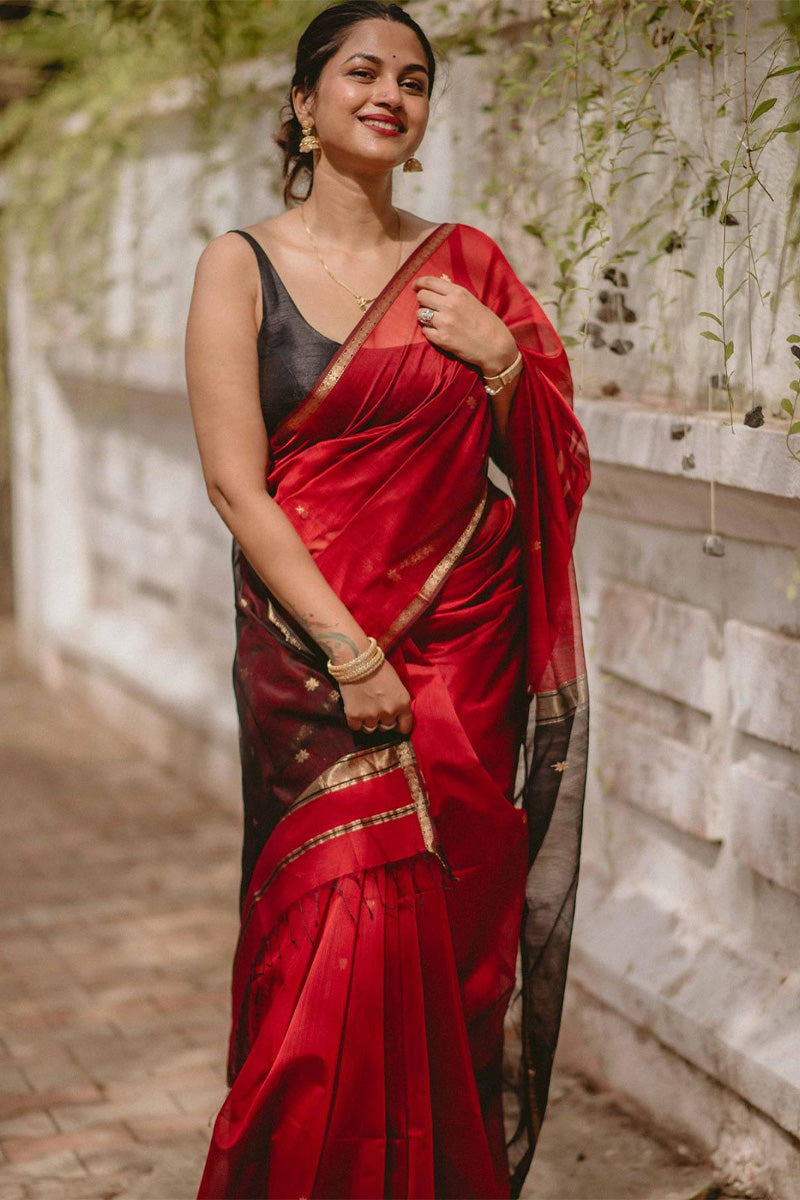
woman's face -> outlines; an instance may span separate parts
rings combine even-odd
[[[415,33],[401,22],[370,18],[354,25],[344,43],[322,70],[315,95],[306,96],[297,88],[292,97],[300,120],[310,118],[322,145],[322,152],[332,163],[357,160],[360,166],[373,166],[381,170],[390,169],[412,155],[424,137],[429,113],[427,61],[423,49]],[[370,125],[367,119],[383,117],[383,124]]]

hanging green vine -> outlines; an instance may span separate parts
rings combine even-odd
[[[543,248],[550,263],[557,318],[566,340],[625,356],[632,347],[632,325],[671,361],[669,307],[682,303],[682,280],[696,279],[693,247],[716,240],[715,301],[699,313],[695,332],[719,349],[718,381],[733,416],[735,379],[746,375],[739,363],[750,361],[750,391],[754,398],[753,318],[757,309],[770,313],[770,345],[780,303],[800,299],[797,266],[800,243],[800,168],[794,171],[771,264],[778,264],[772,287],[764,285],[764,256],[758,254],[752,196],[771,204],[778,191],[771,182],[775,143],[786,142],[795,162],[800,115],[800,0],[753,5],[746,0],[744,29],[734,19],[744,6],[731,0],[478,0],[471,6],[421,1],[415,12],[425,24],[430,13],[439,25],[438,48],[447,56],[490,55],[493,96],[487,107],[489,159],[498,165],[487,176],[480,203],[492,220],[513,220]],[[243,128],[282,96],[244,91],[225,96],[222,68],[240,61],[285,56],[323,0],[35,0],[29,16],[5,28],[1,58],[45,71],[42,90],[0,112],[0,149],[9,186],[2,222],[28,243],[33,298],[89,330],[103,300],[110,224],[122,166],[143,151],[148,97],[175,79],[191,80],[199,162],[209,172],[221,168],[212,150],[231,139],[232,122]],[[661,272],[648,297],[661,312],[651,329],[640,321],[629,300],[628,276],[637,265]],[[688,137],[671,112],[669,86],[677,74],[694,92],[698,120]],[[797,380],[781,405],[789,420],[787,445],[798,462]],[[730,315],[746,313],[747,345],[736,346]],[[546,209],[537,199],[557,188],[559,204]],[[265,146],[265,167],[275,149]]]
[[[107,276],[108,239],[122,167],[142,153],[148,102],[157,89],[185,77],[195,89],[191,108],[201,166],[209,173],[217,168],[210,150],[238,123],[239,129],[253,119],[266,98],[244,90],[233,102],[222,94],[221,71],[227,64],[284,54],[320,6],[312,0],[162,0],[36,0],[27,18],[5,25],[0,59],[45,71],[42,87],[34,95],[11,102],[0,115],[0,151],[9,191],[0,219],[4,230],[22,238],[29,253],[30,287],[34,303],[48,305],[66,320],[85,319],[84,330],[102,337],[96,316],[110,282]]]
[[[800,167],[793,174],[788,202],[779,214],[778,244],[770,244],[769,265],[779,264],[772,289],[762,283],[766,257],[755,250],[752,190],[771,205],[778,191],[769,180],[778,159],[771,148],[785,141],[784,161],[796,162],[800,124],[800,2],[793,0],[751,8],[751,0],[677,0],[660,4],[638,0],[551,0],[541,5],[494,0],[475,7],[474,18],[453,31],[448,43],[451,50],[491,56],[492,100],[484,107],[491,120],[490,153],[498,164],[485,183],[482,207],[495,221],[517,223],[546,251],[559,329],[569,329],[571,316],[585,318],[566,341],[625,355],[634,347],[625,326],[637,320],[625,294],[631,269],[659,267],[676,277],[696,278],[692,247],[715,241],[720,250],[715,272],[716,310],[699,312],[696,333],[719,346],[719,369],[714,377],[733,415],[736,363],[749,362],[751,404],[755,402],[753,324],[756,308],[769,312],[770,345],[781,301],[800,303],[797,266],[800,243]],[[668,90],[676,78],[694,91],[695,119],[688,133],[675,121]],[[661,308],[661,318],[651,331],[651,351],[671,336],[665,307],[683,293],[659,284],[650,294]],[[738,348],[729,324],[732,310],[744,305],[748,343]],[[574,312],[596,302],[599,314]]]

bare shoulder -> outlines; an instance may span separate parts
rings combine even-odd
[[[234,273],[240,273],[242,261],[253,257],[252,249],[247,245],[246,240],[232,230],[216,236],[207,243],[199,257],[197,265],[197,275],[216,278]]]
[[[419,243],[425,239],[431,232],[439,227],[441,222],[427,220],[405,209],[398,209],[404,221],[405,233],[405,240]]]

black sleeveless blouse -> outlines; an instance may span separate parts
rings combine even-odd
[[[261,409],[267,430],[270,435],[281,419],[302,401],[341,344],[325,336],[308,323],[299,311],[260,243],[248,232],[236,229],[228,232],[237,232],[251,244],[257,258],[262,288],[262,319],[257,341]]]

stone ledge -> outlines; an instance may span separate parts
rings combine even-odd
[[[179,408],[188,423],[189,419],[184,363],[173,350],[138,347],[126,341],[100,348],[76,341],[67,341],[51,348],[47,354],[47,363],[71,402],[85,409],[113,410],[114,401],[124,406],[159,401],[162,407],[165,401],[172,407]]]
[[[709,611],[698,606],[672,600],[645,588],[626,583],[604,581],[599,600],[596,660],[600,668],[708,714],[715,709],[715,679],[710,661],[716,652],[714,623]]]
[[[605,890],[590,871],[583,871],[579,885],[571,964],[572,977],[589,993],[636,1024],[646,1027],[659,1041],[746,1100],[795,1137],[800,1129],[800,1028],[796,1019],[800,1006],[800,975],[725,940],[722,929],[685,922],[678,914],[661,910],[651,897],[639,891]]]
[[[591,1079],[602,1090],[612,1089],[625,1108],[693,1149],[698,1157],[707,1156],[721,1175],[742,1195],[787,1200],[797,1200],[800,1175],[800,1146],[795,1137],[708,1074],[694,1066],[654,1037],[649,1030],[631,1021],[588,991],[572,977],[568,982],[555,1068],[565,1067]]]
[[[26,642],[22,630],[17,630],[18,652],[54,690],[76,693],[91,704],[103,721],[126,736],[148,756],[229,809],[237,810],[241,802],[236,710],[228,668],[199,657],[197,644],[181,645],[119,614],[95,614],[78,628],[49,631],[47,639]]]
[[[106,672],[138,693],[144,699],[165,710],[203,734],[225,738],[235,734],[237,727],[233,694],[230,688],[229,665],[204,654],[195,641],[188,641],[145,622],[136,616],[127,617],[122,611],[90,611],[81,616],[80,624],[50,631],[54,646],[65,656],[84,662],[93,669]],[[221,701],[230,692],[229,702]]]
[[[800,792],[754,774],[744,764],[734,764],[731,773],[732,804],[731,847],[738,858],[760,874],[795,894],[800,896]]]
[[[724,630],[726,668],[731,707],[731,722],[737,729],[768,742],[800,752],[800,638],[787,636],[734,620],[728,620]]]
[[[598,767],[604,789],[620,800],[655,816],[698,838],[720,841],[723,836],[722,823],[708,783],[709,763],[707,755],[642,723],[631,721],[629,717],[607,709],[604,717]]]
[[[741,423],[741,414],[736,414],[732,431],[728,411],[709,414],[690,413],[685,417],[678,411],[656,411],[632,402],[578,396],[575,401],[575,412],[587,435],[590,457],[597,462],[637,468],[661,474],[679,476],[690,481],[709,481],[713,472],[716,483],[784,498],[800,498],[800,469],[788,453],[784,432],[764,427],[753,429]],[[671,427],[684,422],[691,427],[681,440],[672,440]],[[690,451],[694,454],[696,466],[689,471],[681,467],[682,456]]]

